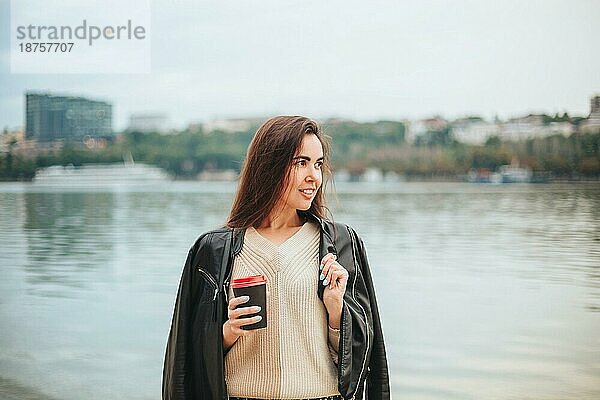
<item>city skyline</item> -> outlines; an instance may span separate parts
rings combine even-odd
[[[515,2],[489,3],[428,1],[407,3],[402,7],[390,2],[359,3],[335,2],[324,4],[312,2],[287,5],[276,2],[246,3],[198,3],[186,1],[173,4],[160,0],[152,2],[152,73],[135,75],[72,74],[42,75],[11,74],[7,39],[11,34],[9,0],[0,0],[0,33],[5,38],[0,45],[0,128],[24,127],[24,92],[32,90],[104,99],[113,103],[115,131],[125,129],[130,115],[138,113],[159,113],[167,115],[174,128],[180,129],[191,123],[219,118],[266,116],[276,114],[305,114],[315,118],[339,117],[365,121],[383,119],[418,119],[439,115],[452,119],[476,114],[490,120],[497,114],[502,120],[532,113],[588,115],[590,98],[600,93],[600,53],[594,50],[594,37],[600,37],[600,27],[593,22],[600,16],[600,3],[589,1]]]
[[[588,112],[583,114],[568,114],[566,111],[562,113],[549,113],[541,111],[537,113],[520,114],[505,118],[499,118],[497,114],[492,118],[486,118],[480,115],[468,114],[455,118],[448,118],[444,115],[438,114],[415,119],[402,118],[392,119],[383,119],[368,121],[361,121],[350,118],[324,117],[321,122],[340,122],[344,121],[367,122],[379,122],[390,121],[423,124],[431,123],[435,125],[441,121],[445,124],[456,124],[460,125],[478,123],[492,124],[515,123],[520,124],[525,123],[543,126],[547,123],[542,123],[544,118],[555,118],[562,119],[567,114],[570,121],[562,121],[572,125],[577,125],[586,120],[593,120],[594,126],[598,124],[598,119],[600,115],[600,94],[590,98]],[[213,130],[222,130],[228,132],[240,132],[246,130],[253,124],[260,124],[261,121],[270,118],[266,115],[259,116],[227,117],[193,121],[181,128],[171,128],[168,114],[160,112],[134,112],[128,116],[128,124],[125,128],[112,130],[113,133],[135,130],[146,132],[180,132],[202,126],[206,129]],[[77,95],[72,93],[30,90],[23,94],[27,110],[30,96],[37,96],[60,99],[60,101],[69,100],[91,102],[106,105],[112,109],[112,104],[109,99]],[[27,123],[23,125],[9,129],[5,127],[9,132],[13,132],[27,129]]]

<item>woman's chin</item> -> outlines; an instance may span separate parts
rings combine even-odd
[[[299,210],[304,211],[308,211],[310,208],[312,204],[312,202],[308,202],[310,203],[304,204],[302,205],[297,208]]]

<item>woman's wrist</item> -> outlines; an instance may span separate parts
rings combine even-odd
[[[327,306],[328,318],[328,323],[330,328],[337,330],[339,330],[341,322],[341,318],[343,306],[343,301],[338,304]]]
[[[331,316],[330,314],[328,321],[329,326],[331,329],[338,330],[340,329],[341,320],[341,316]]]
[[[229,327],[228,320],[223,325],[223,346],[225,350],[229,350],[238,339],[240,337],[233,333]]]

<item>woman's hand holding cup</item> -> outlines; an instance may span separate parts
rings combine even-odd
[[[246,315],[256,314],[261,311],[259,306],[245,307],[239,307],[240,305],[249,301],[249,296],[232,297],[228,304],[228,320],[223,325],[224,348],[228,349],[241,336],[245,336],[255,331],[251,330],[245,330],[241,328],[242,326],[249,325],[259,322],[263,317],[259,316],[239,318]]]

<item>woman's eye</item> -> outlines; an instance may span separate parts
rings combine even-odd
[[[307,166],[308,164],[307,160],[298,160],[295,165],[303,167]],[[319,161],[315,163],[315,167],[318,169],[320,169],[323,164],[323,162],[321,161]]]

